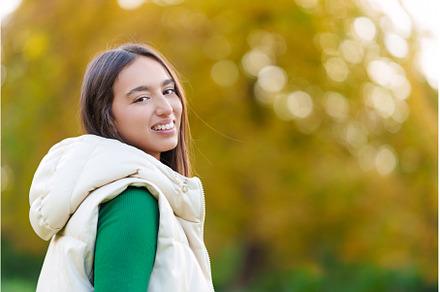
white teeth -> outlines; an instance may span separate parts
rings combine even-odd
[[[173,121],[169,123],[164,125],[157,125],[153,127],[153,130],[157,131],[162,130],[168,130],[174,127],[174,123]]]

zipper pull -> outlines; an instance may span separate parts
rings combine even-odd
[[[176,173],[175,172],[175,176],[176,178],[179,182],[182,192],[185,193],[188,191],[188,180],[187,178],[183,178]]]
[[[188,181],[185,177],[181,183],[181,186],[182,192],[186,193],[188,191],[188,187],[187,183],[188,185]]]

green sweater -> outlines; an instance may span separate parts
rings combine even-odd
[[[96,292],[105,291],[143,291],[147,290],[156,252],[157,239],[159,220],[159,214],[157,200],[144,188],[129,187],[117,197],[101,206],[99,213],[95,251],[94,268],[94,287]]]

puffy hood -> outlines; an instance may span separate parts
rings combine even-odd
[[[136,148],[112,139],[108,139],[92,135],[85,135],[75,138],[68,138],[53,146],[41,162],[35,174],[30,191],[30,221],[34,230],[42,239],[47,240],[64,228],[70,217],[77,209],[91,191],[121,179],[130,177],[139,178],[149,183],[152,195],[157,197],[157,192],[161,191],[166,197],[176,216],[195,222],[204,222],[204,202],[199,193],[203,192],[199,178],[187,178],[177,173],[153,157]]]

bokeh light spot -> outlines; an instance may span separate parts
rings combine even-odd
[[[342,82],[347,78],[349,71],[349,70],[346,64],[341,58],[337,57],[332,57],[327,60],[324,65],[325,68],[328,76],[331,79],[338,82]]]
[[[346,40],[340,45],[340,49],[343,57],[347,62],[354,64],[358,64],[363,60],[364,54],[363,49],[359,42],[358,42],[351,40]]]
[[[288,95],[287,104],[289,110],[293,115],[294,117],[299,118],[305,118],[311,114],[313,107],[313,102],[309,94],[305,92],[301,91],[297,91]]]
[[[142,5],[145,1],[146,0],[117,0],[118,5],[122,8],[126,10],[131,10],[136,9]]]
[[[395,108],[393,99],[391,95],[383,88],[379,87],[375,87],[372,93],[371,98],[372,104],[373,106],[378,112],[382,117],[387,118],[391,116],[394,112],[394,108]]]
[[[397,99],[404,100],[408,98],[411,92],[411,86],[407,78],[401,75],[399,75],[394,78],[393,79],[391,85],[391,90],[394,95]]]
[[[353,27],[354,31],[358,37],[362,40],[366,41],[370,41],[374,39],[376,34],[376,28],[374,24],[369,18],[365,17],[359,17],[357,18],[356,18],[353,24]]]
[[[272,66],[267,66],[262,69],[258,74],[258,82],[261,87],[266,91],[271,92],[278,92],[283,89],[285,85],[287,80],[287,76],[284,70],[280,67],[270,65]]]
[[[405,58],[408,54],[408,45],[405,39],[395,34],[386,34],[385,37],[385,45],[388,51],[394,56],[398,58]]]
[[[378,172],[382,175],[386,175],[392,172],[395,168],[397,164],[397,158],[395,153],[392,147],[388,145],[383,145],[379,150],[376,156],[375,161],[375,165]]]
[[[408,118],[409,114],[409,107],[405,101],[401,100],[396,100],[394,101],[395,105],[395,109],[392,115],[392,117],[396,122],[401,123],[402,123]]]
[[[234,62],[233,62],[229,60],[223,60],[218,62],[212,67],[211,72],[211,76],[214,81],[218,84],[222,86],[230,86],[236,82],[239,76],[239,72],[237,67]]]
[[[401,67],[396,63],[384,58],[380,59],[374,60],[368,63],[367,68],[367,72],[370,79],[374,82],[379,85],[388,87],[392,87],[394,81],[400,75],[401,77],[400,71],[402,71]]]
[[[324,95],[325,101],[325,109],[327,113],[327,114],[336,119],[341,120],[342,120],[348,117],[347,116],[349,109],[349,105],[345,97],[341,94],[337,92],[328,92]]]
[[[363,90],[364,100],[366,104],[376,110],[377,113],[383,118],[388,118],[394,113],[395,107],[394,99],[393,98],[389,91],[382,87],[374,85],[370,83],[364,84]]]
[[[265,53],[258,49],[252,49],[252,50],[245,54],[242,59],[242,65],[246,73],[250,74],[252,76],[257,76],[261,69],[272,64],[271,59]]]

